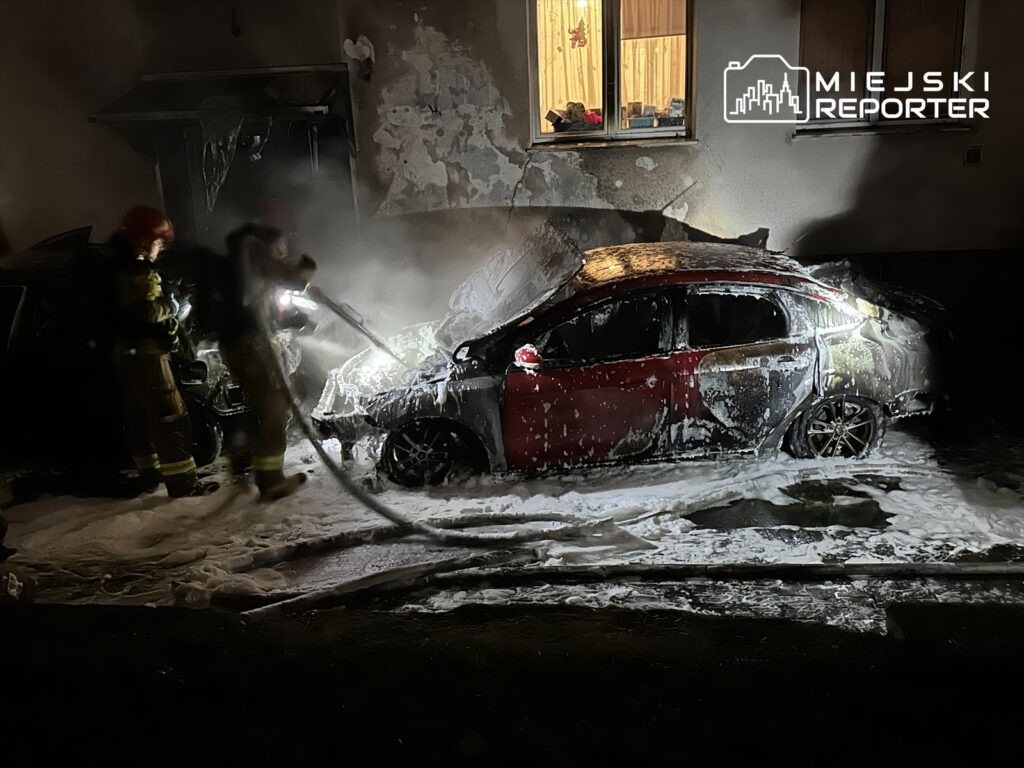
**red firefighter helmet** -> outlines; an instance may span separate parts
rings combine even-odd
[[[168,242],[174,240],[174,229],[171,221],[163,212],[156,208],[149,206],[135,206],[128,211],[122,221],[120,229],[121,234],[132,243],[135,248],[142,251],[149,251],[157,240],[161,239]]]

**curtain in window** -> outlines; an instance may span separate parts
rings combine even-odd
[[[621,47],[621,98],[623,107],[634,101],[665,109],[672,98],[685,98],[686,35],[623,40]]]
[[[685,99],[686,34],[686,0],[621,0],[621,12],[620,89],[622,106],[626,107],[632,101],[664,110],[673,98]]]
[[[686,34],[686,0],[621,0],[621,39],[630,39],[673,36]]]
[[[582,102],[589,110],[601,110],[603,106],[602,79],[602,0],[537,0],[537,22],[539,105],[542,129],[550,132],[551,126],[543,119],[549,109],[565,109],[567,101]],[[582,20],[586,45],[573,44],[573,30],[580,30]]]
[[[909,93],[899,94],[905,97],[929,97],[952,96],[952,73],[957,71],[962,42],[958,32],[964,13],[962,0],[889,0],[886,6],[883,67],[889,87],[905,84],[909,73],[914,74],[914,87]],[[923,75],[930,71],[944,72],[944,82],[951,85],[943,93],[925,93]]]

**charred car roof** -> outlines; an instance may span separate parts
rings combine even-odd
[[[570,283],[573,294],[588,292],[595,289],[639,278],[666,275],[691,275],[696,279],[699,272],[716,278],[743,281],[745,276],[773,276],[781,283],[834,290],[819,281],[797,262],[785,256],[754,248],[731,244],[682,241],[677,242],[639,243],[609,246],[590,250],[585,253],[583,264]]]
[[[797,262],[782,255],[751,247],[725,243],[680,241],[675,242],[637,243],[602,247],[583,252],[580,267],[559,286],[548,292],[544,300],[512,320],[477,338],[464,341],[457,349],[465,347],[469,355],[482,354],[510,330],[528,325],[541,315],[567,302],[571,307],[613,295],[620,291],[672,283],[727,282],[767,284],[799,290],[809,296],[826,301],[843,296],[842,291],[819,280]]]

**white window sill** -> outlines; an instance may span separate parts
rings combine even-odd
[[[573,151],[585,149],[605,148],[646,147],[696,145],[699,140],[681,135],[679,136],[655,136],[612,138],[603,136],[592,140],[583,140],[577,137],[570,137],[555,139],[535,139],[527,151]]]
[[[973,132],[973,126],[956,120],[911,120],[866,122],[840,121],[803,124],[796,126],[792,134],[794,138],[895,134],[931,133],[940,132]]]

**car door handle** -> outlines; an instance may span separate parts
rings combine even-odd
[[[789,355],[785,355],[777,359],[779,363],[783,363],[790,364],[797,362],[795,358]]]

